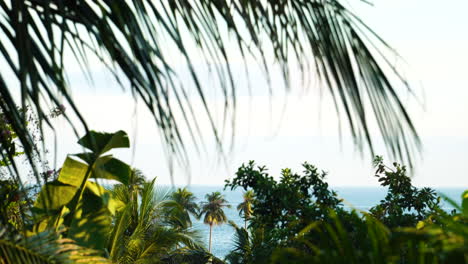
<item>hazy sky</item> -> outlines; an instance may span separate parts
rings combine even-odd
[[[423,141],[422,159],[417,159],[414,180],[417,185],[468,187],[468,179],[465,167],[468,162],[468,106],[467,72],[468,50],[468,21],[465,16],[468,9],[468,0],[448,0],[443,2],[434,0],[403,1],[399,0],[374,1],[373,7],[356,2],[352,5],[356,12],[401,54],[405,61],[396,62],[405,66],[405,71],[422,103],[418,104],[416,100],[403,99],[413,117]],[[191,157],[191,183],[196,184],[223,184],[225,179],[234,175],[236,169],[243,162],[254,160],[261,165],[266,165],[272,174],[278,175],[281,168],[289,167],[301,172],[300,163],[307,161],[328,172],[328,182],[333,185],[371,186],[378,185],[371,166],[371,159],[368,154],[360,155],[353,146],[345,130],[341,144],[338,137],[337,120],[329,96],[319,97],[319,89],[315,86],[306,94],[302,93],[302,87],[294,87],[290,93],[285,94],[279,82],[273,84],[277,88],[274,97],[268,97],[266,85],[259,72],[252,71],[250,75],[255,91],[253,98],[241,93],[238,99],[236,142],[234,150],[228,157],[227,169],[219,160],[206,127],[208,153],[200,156],[193,154],[192,148],[188,146]],[[142,106],[135,107],[135,103],[128,92],[122,92],[112,78],[105,74],[100,67],[94,67],[95,87],[90,87],[77,72],[71,72],[70,77],[74,97],[92,129],[111,132],[122,129],[130,134],[132,150],[118,150],[117,156],[139,168],[150,178],[158,176],[158,183],[170,183],[170,178],[166,159],[163,154],[160,140],[153,120]],[[66,153],[75,153],[79,151],[75,138],[64,121],[57,121],[59,144],[58,165],[64,160]],[[182,170],[177,169],[174,174],[175,184],[186,184],[188,175]],[[222,98],[213,94],[207,102],[211,105],[221,105]],[[233,62],[233,68],[241,74],[243,65]],[[195,111],[202,111],[200,106],[194,101]],[[388,156],[380,146],[377,151],[384,156]],[[207,80],[207,89],[214,85]]]

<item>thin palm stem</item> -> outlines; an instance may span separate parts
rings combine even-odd
[[[209,252],[211,253],[212,238],[212,229],[213,225],[211,223],[210,225],[209,240]]]

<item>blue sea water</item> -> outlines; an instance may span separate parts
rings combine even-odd
[[[333,190],[337,191],[339,197],[343,199],[346,208],[354,208],[360,210],[367,210],[377,204],[385,197],[387,190],[381,187],[332,187]],[[244,226],[244,221],[239,215],[236,209],[237,205],[242,202],[243,189],[237,189],[233,191],[227,190],[223,190],[223,186],[205,186],[195,185],[188,188],[193,192],[199,202],[204,200],[207,193],[218,191],[224,194],[231,207],[230,209],[224,209],[228,219],[233,221],[240,226]],[[217,257],[222,258],[229,253],[233,246],[232,242],[234,235],[234,229],[227,224],[213,227],[212,242],[212,253]],[[437,192],[442,194],[453,200],[459,205],[461,201],[461,194],[466,188],[436,188]],[[203,224],[203,219],[197,220],[193,219],[193,227],[200,231],[204,241],[208,246],[209,226]],[[442,207],[448,211],[452,208],[449,204],[445,202]]]

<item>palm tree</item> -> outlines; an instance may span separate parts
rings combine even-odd
[[[138,169],[133,168],[129,176],[128,184],[126,185],[119,184],[112,187],[111,191],[112,191],[114,196],[125,204],[129,204],[129,208],[131,216],[130,219],[137,219],[138,213],[138,208],[139,198],[143,193],[146,182],[145,177],[142,172]],[[137,223],[132,220],[130,224],[135,228]]]
[[[137,263],[152,260],[160,260],[171,254],[177,254],[178,245],[185,245],[182,249],[195,250],[201,250],[199,233],[189,229],[185,229],[173,228],[170,217],[167,213],[168,209],[176,215],[175,210],[182,208],[170,198],[170,192],[156,187],[153,181],[144,183],[139,194],[137,203],[132,201],[125,203],[125,207],[115,218],[108,245],[109,257],[113,262],[122,263]],[[115,197],[122,197],[122,192],[128,192],[128,186],[118,185],[113,189]]]
[[[260,227],[251,228],[250,233],[244,228],[238,227],[233,221],[229,221],[229,225],[234,228],[235,231],[233,241],[233,247],[230,253],[226,254],[225,261],[230,264],[238,264],[242,263],[246,264],[255,263],[266,263],[270,260],[271,251],[276,247],[271,242],[272,240],[265,236],[264,230]]]
[[[34,0],[0,0],[0,63],[5,66],[0,74],[0,111],[18,138],[31,162],[36,149],[27,125],[24,109],[29,104],[42,125],[53,127],[47,115],[51,105],[64,110],[64,103],[70,110],[63,115],[74,128],[79,125],[88,130],[80,109],[72,97],[67,75],[71,64],[81,66],[86,76],[92,77],[91,61],[99,61],[123,88],[145,104],[152,114],[169,151],[177,155],[181,163],[187,163],[186,141],[202,146],[203,139],[198,126],[199,117],[192,107],[194,103],[188,88],[194,86],[211,126],[213,139],[221,146],[223,139],[212,114],[216,107],[206,101],[207,87],[202,85],[203,66],[217,78],[224,100],[225,121],[235,122],[236,98],[236,84],[231,64],[233,58],[242,58],[248,72],[248,60],[256,59],[269,81],[273,62],[281,71],[286,88],[290,87],[290,68],[297,65],[303,77],[316,73],[333,98],[337,112],[346,118],[355,143],[360,150],[367,146],[373,156],[373,137],[369,131],[368,120],[376,119],[380,130],[380,135],[392,155],[400,160],[409,159],[414,155],[415,146],[419,151],[419,137],[400,97],[409,87],[401,75],[388,59],[393,58],[396,52],[339,0],[299,0],[281,1],[233,0],[179,1],[160,0],[116,1],[94,0],[68,1]],[[191,82],[182,81],[174,69],[174,57],[180,57]],[[13,152],[0,151],[3,157],[12,156]],[[190,132],[189,139],[180,135],[183,130]],[[12,170],[19,174],[15,166]]]
[[[211,252],[211,248],[212,230],[213,226],[222,224],[227,222],[227,218],[224,212],[223,207],[231,208],[231,207],[226,200],[223,195],[219,192],[214,192],[210,194],[206,194],[205,199],[206,197],[206,202],[202,203],[200,215],[204,215],[204,223],[209,225],[210,229],[209,238],[209,252]]]
[[[171,199],[178,203],[183,209],[185,215],[187,216],[184,218],[188,219],[188,223],[187,224],[188,226],[192,226],[192,222],[191,222],[189,214],[190,214],[194,216],[198,219],[199,219],[199,211],[200,209],[197,203],[195,202],[196,198],[193,193],[188,190],[188,189],[184,187],[185,188],[179,188],[174,192],[171,195]]]
[[[253,211],[252,206],[254,199],[254,192],[251,190],[247,190],[243,195],[243,202],[241,203],[237,206],[237,210],[239,211],[239,215],[243,216],[245,223],[244,222],[245,225],[244,227],[247,231],[247,222],[250,217],[251,216]]]

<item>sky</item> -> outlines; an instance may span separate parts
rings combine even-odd
[[[187,146],[190,162],[189,171],[177,167],[171,175],[158,131],[152,118],[143,106],[134,100],[129,92],[124,92],[100,65],[92,66],[94,85],[87,83],[76,68],[69,71],[70,85],[75,100],[91,129],[108,132],[123,130],[129,132],[132,148],[115,151],[115,155],[140,170],[149,178],[157,177],[160,184],[176,183],[181,184],[223,185],[225,179],[233,177],[236,170],[242,163],[255,160],[257,164],[267,166],[272,175],[279,175],[282,168],[287,167],[301,173],[301,164],[306,161],[329,173],[327,180],[332,186],[378,186],[377,178],[373,177],[372,159],[368,153],[361,154],[354,146],[346,130],[341,138],[338,131],[338,121],[329,96],[326,91],[314,86],[305,93],[298,81],[294,82],[291,92],[285,92],[280,81],[273,76],[274,95],[269,97],[267,87],[260,72],[252,69],[250,76],[255,92],[251,97],[240,89],[236,117],[237,123],[234,149],[228,153],[224,162],[220,161],[219,154],[210,138],[210,132],[205,120],[201,119],[202,132],[207,134],[206,151],[197,155],[192,145]],[[467,66],[468,56],[468,20],[464,18],[468,3],[464,0],[447,0],[442,3],[435,0],[391,1],[375,0],[373,6],[350,0],[353,10],[382,37],[398,51],[404,60],[397,63],[405,68],[406,77],[410,80],[419,100],[402,98],[415,122],[423,143],[423,151],[416,161],[413,181],[418,186],[447,187],[468,187],[468,177],[465,167],[468,162],[468,124],[467,120],[468,84]],[[76,138],[66,121],[55,120],[58,142],[56,166],[60,167],[67,153],[75,153],[81,150],[76,143]],[[213,92],[208,98],[208,104],[216,109],[221,109],[222,99],[219,92]],[[234,73],[243,73],[242,64],[233,60],[232,65]],[[383,146],[377,145],[377,151],[391,164]],[[216,83],[206,78],[206,89],[215,89]],[[194,101],[195,113],[202,115],[203,110],[200,104]],[[238,85],[244,85],[246,81],[240,77]],[[216,118],[222,112],[215,112]],[[49,148],[53,149],[50,139]]]

